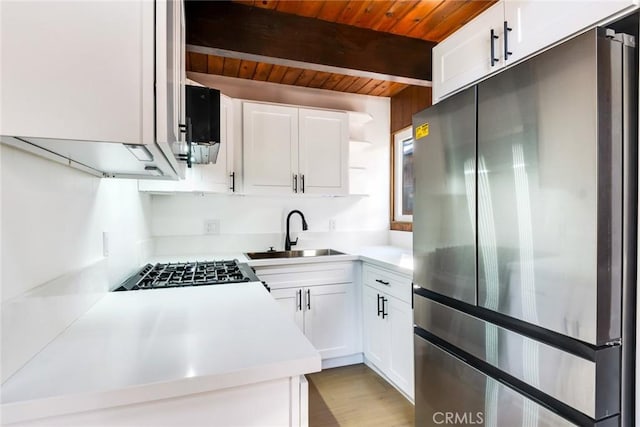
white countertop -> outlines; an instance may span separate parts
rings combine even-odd
[[[391,269],[403,274],[409,275],[413,275],[413,256],[412,251],[407,249],[389,246],[375,246],[373,247],[366,247],[358,251],[359,257],[362,261],[374,264],[384,268]]]
[[[7,423],[39,417],[56,415],[179,396],[315,372],[321,369],[320,355],[260,283],[208,286],[109,293],[2,385],[2,421]]]

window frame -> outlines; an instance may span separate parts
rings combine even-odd
[[[402,169],[398,167],[402,157],[399,154],[400,147],[402,147],[401,142],[413,137],[413,128],[410,126],[396,132],[391,135],[391,145],[390,149],[391,155],[391,162],[390,209],[390,229],[400,231],[412,231],[413,215],[404,215],[397,210],[401,205],[402,189],[397,187],[402,183]]]

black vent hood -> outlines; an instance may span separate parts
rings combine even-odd
[[[220,91],[215,89],[199,86],[185,85],[186,97],[187,140],[190,144],[190,160],[187,164],[201,164],[216,163],[221,141],[220,138]]]

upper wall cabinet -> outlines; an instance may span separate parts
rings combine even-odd
[[[154,130],[153,92],[154,56],[154,3],[142,1],[110,2],[52,2],[18,1],[2,3],[3,24],[1,41],[2,61],[2,135],[9,135],[90,141],[114,141],[139,144],[144,138],[153,138]],[[144,94],[149,95],[147,103]]]
[[[182,0],[78,1],[46,1],[25,0],[2,2],[0,17],[1,87],[0,100],[2,141],[68,164],[99,176],[177,178],[183,170],[178,158],[187,151],[180,125],[184,123],[184,81],[185,35],[184,6]]]
[[[568,0],[551,2],[530,0],[502,0],[491,7],[433,48],[433,104],[460,89],[553,44],[622,12],[636,7],[638,0],[617,0],[576,2]]]
[[[348,194],[348,123],[347,114],[343,112],[300,108],[271,104],[244,102],[243,110],[244,188],[247,193],[260,194],[318,194],[337,195]]]

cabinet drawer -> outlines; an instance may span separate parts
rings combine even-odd
[[[411,284],[411,278],[407,276],[366,264],[363,264],[363,284],[370,286],[406,302],[410,302],[412,289]]]
[[[293,265],[286,265],[254,267],[259,278],[264,281],[273,289],[331,284],[348,283],[353,282],[353,262],[326,263],[316,263]]]

